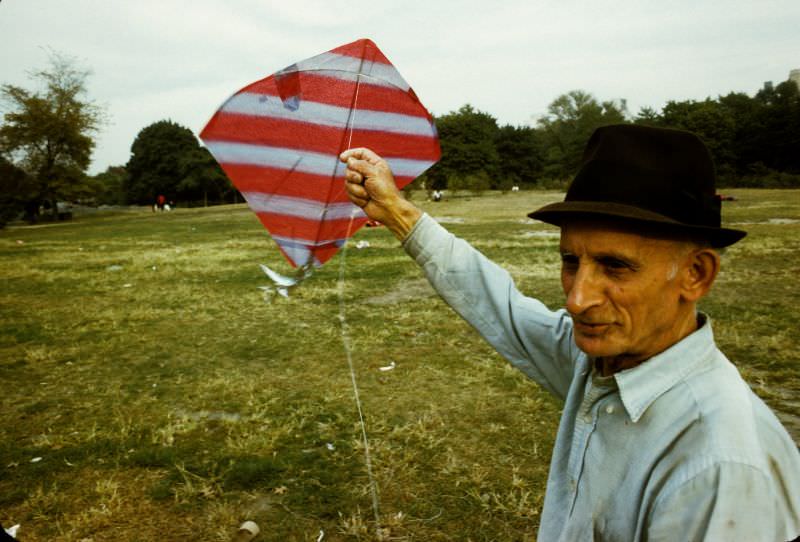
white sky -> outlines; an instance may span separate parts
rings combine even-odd
[[[292,63],[362,37],[373,39],[434,114],[444,114],[468,103],[497,117],[500,123],[523,124],[534,121],[559,94],[578,88],[591,92],[600,100],[626,98],[631,115],[645,105],[660,109],[667,100],[703,99],[738,90],[752,95],[766,81],[783,82],[792,68],[800,68],[800,0],[596,0],[579,2],[568,0],[457,1],[453,0],[226,0],[131,0],[0,0],[0,82],[33,87],[27,72],[48,66],[48,48],[73,57],[93,72],[88,82],[89,96],[107,110],[109,121],[100,132],[90,172],[128,162],[132,140],[145,125],[168,118],[199,132],[218,106],[235,91]]]

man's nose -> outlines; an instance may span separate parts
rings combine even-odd
[[[582,266],[576,273],[572,282],[571,287],[567,293],[566,307],[569,313],[574,315],[581,314],[590,309],[597,306],[602,305],[604,298],[602,282],[591,269]]]

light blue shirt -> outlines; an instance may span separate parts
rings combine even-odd
[[[705,316],[698,331],[634,368],[603,378],[593,370],[593,361],[574,344],[571,318],[565,310],[551,311],[540,302],[520,294],[509,275],[461,239],[451,234],[425,214],[404,241],[404,248],[414,258],[439,294],[514,366],[565,402],[553,452],[538,537],[541,542],[599,540],[628,541],[790,541],[800,534],[800,452],[771,410],[754,394],[725,356],[716,348],[710,322]]]

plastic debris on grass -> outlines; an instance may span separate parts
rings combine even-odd
[[[435,221],[441,224],[463,224],[465,221],[465,219],[461,217],[442,216],[433,217]]]
[[[252,540],[260,533],[260,529],[257,523],[251,520],[247,520],[241,524],[237,532],[235,540],[238,542],[246,542]]]
[[[390,365],[380,367],[379,370],[384,372],[389,371],[395,369],[396,365],[395,361],[391,361]]]

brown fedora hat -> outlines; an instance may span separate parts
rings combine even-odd
[[[713,161],[707,148],[695,134],[685,131],[626,124],[601,127],[593,133],[584,152],[581,168],[569,187],[564,201],[545,206],[529,214],[529,217],[559,226],[571,218],[591,216],[614,218],[656,225],[663,229],[705,237],[713,247],[725,247],[743,238],[747,232],[721,227],[721,202],[715,191],[715,175]]]

